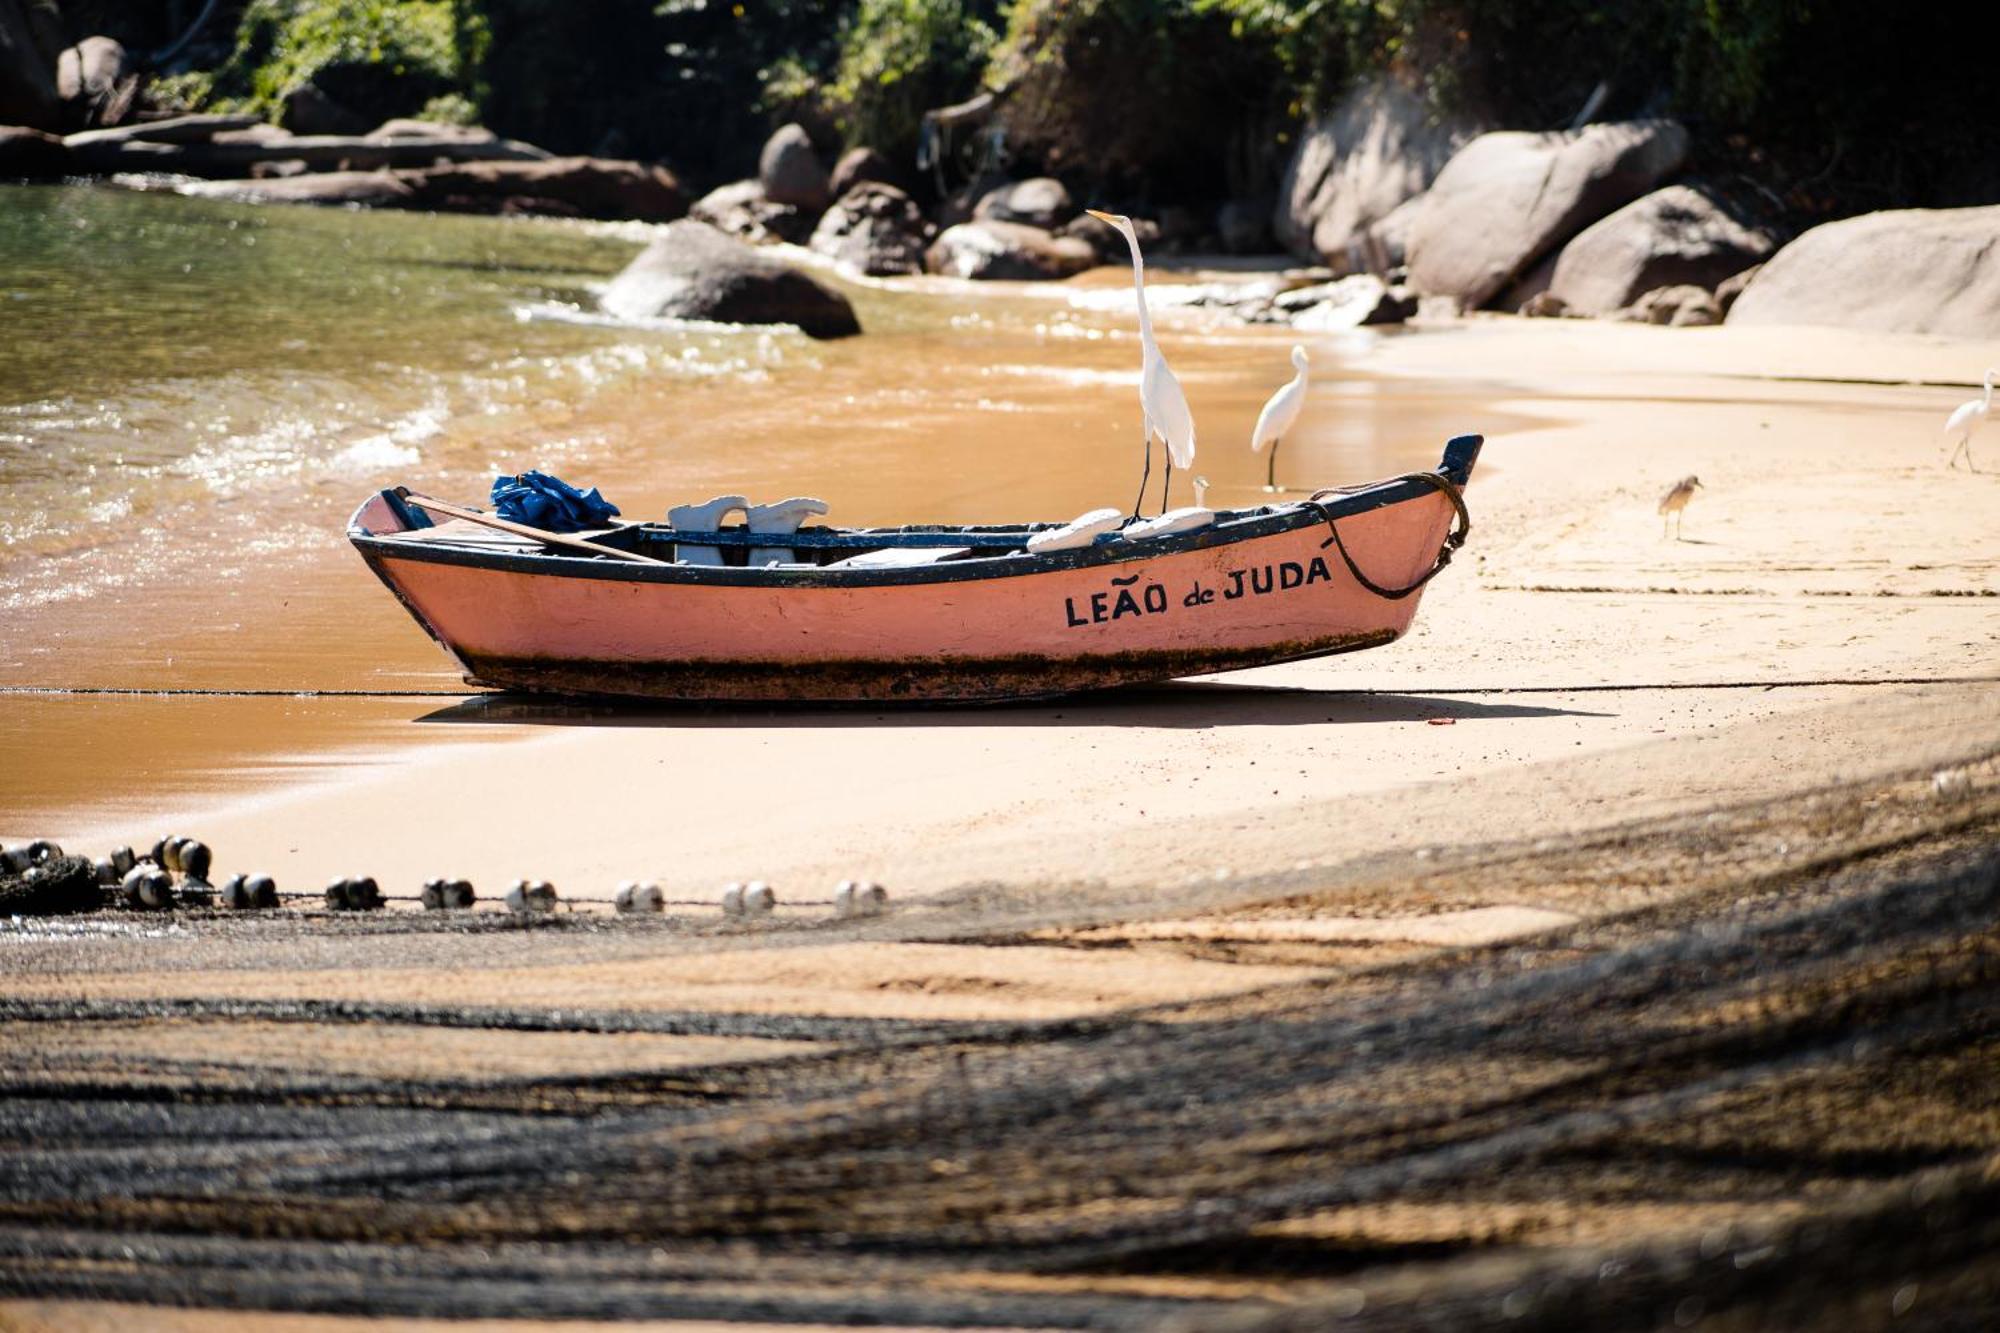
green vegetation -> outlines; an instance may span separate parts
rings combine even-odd
[[[486,50],[486,27],[479,0],[248,0],[238,22],[232,55],[214,74],[206,94],[218,104],[277,114],[291,94],[309,84],[358,115],[373,116],[386,110],[409,114],[435,98],[458,97],[472,115],[480,89],[476,74]],[[182,95],[202,93],[198,85],[181,86]]]
[[[961,101],[984,87],[1007,90],[1001,121],[1016,169],[1055,169],[1083,188],[1157,205],[1271,191],[1296,132],[1363,78],[1397,77],[1437,106],[1497,125],[1544,129],[1566,125],[1602,83],[1601,116],[1676,115],[1694,131],[1698,170],[1748,175],[1806,216],[1900,203],[1963,203],[2000,198],[2000,164],[1987,143],[1990,48],[1956,25],[1950,6],[1878,7],[1810,0],[432,0],[235,0],[196,67],[171,69],[164,89],[181,104],[235,104],[280,114],[287,95],[308,83],[363,120],[418,113],[485,124],[554,149],[663,158],[699,185],[745,174],[772,123],[795,118],[829,151],[861,141],[909,161],[925,109]],[[65,0],[64,13],[140,43],[160,43],[197,7],[130,0]]]
[[[993,5],[979,6],[963,0],[862,0],[841,24],[837,60],[823,95],[845,139],[899,153],[914,151],[923,111],[966,96],[977,86],[997,36],[990,22]]]

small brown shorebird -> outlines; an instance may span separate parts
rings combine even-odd
[[[1696,476],[1690,475],[1679,481],[1662,496],[1658,506],[1658,513],[1663,516],[1663,540],[1668,534],[1668,525],[1672,524],[1672,534],[1676,540],[1680,540],[1680,526],[1682,515],[1697,488],[1705,488]]]

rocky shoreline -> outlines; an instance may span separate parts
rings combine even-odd
[[[367,124],[306,86],[285,102],[286,129],[249,114],[176,115],[170,98],[157,100],[143,61],[108,36],[85,36],[39,69],[35,33],[23,28],[7,41],[22,86],[0,108],[0,152],[0,181],[106,180],[113,185],[235,200],[673,223],[687,218],[747,246],[784,242],[808,247],[854,275],[1046,281],[1127,260],[1121,239],[1082,212],[1083,203],[1114,205],[1143,218],[1140,239],[1149,252],[1257,254],[1279,249],[1326,272],[1244,292],[1223,303],[1247,319],[1321,331],[1473,310],[1697,326],[1721,323],[1805,324],[1974,338],[2000,335],[2000,206],[1881,211],[1824,223],[1799,233],[1777,196],[1754,179],[1704,176],[1687,127],[1667,117],[1591,122],[1588,108],[1568,130],[1529,131],[1440,111],[1393,76],[1358,85],[1296,139],[1274,201],[1243,194],[1203,210],[1134,199],[1078,199],[1081,163],[1057,175],[1010,174],[988,160],[954,189],[943,176],[922,180],[878,148],[788,122],[764,142],[753,174],[698,194],[659,162],[556,154],[483,128],[398,117],[362,133],[323,133]],[[688,227],[675,235],[730,272],[772,270]],[[721,318],[692,299],[641,312]],[[809,298],[829,328],[852,323],[832,299]]]

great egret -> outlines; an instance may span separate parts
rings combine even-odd
[[[1144,290],[1143,259],[1131,218],[1087,209],[1087,214],[1113,227],[1123,235],[1131,252],[1142,345],[1141,398],[1146,451],[1139,502],[1135,503],[1134,518],[1143,506],[1146,485],[1150,477],[1152,439],[1157,433],[1166,448],[1168,460],[1161,507],[1164,513],[1173,468],[1190,469],[1194,458],[1196,438],[1193,418],[1181,385],[1166,363],[1154,336]]]
[[[1685,509],[1697,488],[1705,488],[1696,476],[1690,475],[1679,481],[1664,494],[1659,503],[1657,512],[1663,516],[1663,540],[1667,534],[1669,521],[1673,526],[1673,534],[1676,540],[1680,540],[1680,522]]]
[[[1985,422],[1992,409],[1995,381],[2000,372],[1990,367],[1984,374],[1982,397],[1964,403],[1954,410],[1948,418],[1944,431],[1945,436],[1957,435],[1957,442],[1948,460],[1947,468],[1955,468],[1957,458],[1962,451],[1965,455],[1969,470],[1977,472],[1969,447],[1969,441],[1974,432]]]
[[[1308,381],[1308,358],[1304,347],[1294,345],[1290,358],[1297,372],[1294,378],[1274,393],[1264,406],[1254,426],[1251,444],[1252,452],[1261,452],[1267,443],[1271,447],[1267,460],[1267,492],[1278,491],[1275,482],[1275,457],[1282,440],[1297,422],[1305,403]]]

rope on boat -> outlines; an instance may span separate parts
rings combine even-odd
[[[1447,533],[1432,567],[1412,583],[1400,589],[1390,589],[1374,582],[1358,566],[1344,544],[1331,510],[1325,502],[1325,497],[1342,493],[1340,488],[1323,489],[1315,492],[1302,504],[1318,510],[1329,528],[1330,538],[1321,544],[1321,550],[1330,544],[1337,549],[1349,572],[1359,584],[1371,593],[1387,600],[1400,600],[1414,594],[1445,568],[1466,539],[1471,527],[1469,513],[1459,486],[1439,472],[1427,471],[1406,474],[1396,479],[1427,485],[1442,492],[1452,504],[1456,514],[1456,526]]]

